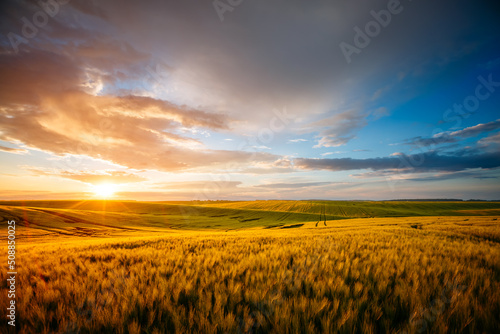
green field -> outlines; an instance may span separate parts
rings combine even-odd
[[[16,328],[20,333],[499,333],[500,327],[500,202],[388,202],[298,201],[207,202],[60,201],[0,202],[2,241],[6,243],[6,220],[16,220],[17,309]],[[6,269],[0,273],[2,297],[7,294]],[[1,298],[0,309],[5,313],[7,298]],[[0,332],[7,332],[6,320],[0,323]],[[2,252],[1,261],[7,262],[6,252]]]

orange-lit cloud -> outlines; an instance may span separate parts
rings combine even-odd
[[[174,191],[180,189],[186,190],[187,189],[203,190],[205,188],[236,188],[243,183],[239,181],[214,181],[210,180],[208,181],[197,181],[175,182],[169,182],[155,185],[155,188],[169,190]]]
[[[0,151],[1,151],[9,153],[20,154],[24,154],[28,152],[28,151],[24,149],[14,148],[7,147],[3,146],[0,145]]]
[[[0,137],[4,141],[19,141],[30,147],[60,155],[67,154],[78,154],[105,160],[135,169],[152,169],[166,171],[190,170],[203,167],[210,168],[222,168],[229,164],[248,164],[253,161],[274,161],[276,156],[266,153],[251,153],[243,151],[209,150],[195,138],[186,137],[181,130],[202,128],[219,131],[229,130],[231,120],[221,114],[216,114],[173,104],[167,101],[141,96],[93,95],[86,84],[86,63],[78,57],[72,59],[47,51],[34,51],[15,56],[7,53],[0,54]],[[99,78],[103,80],[114,81],[119,74],[102,73]],[[87,50],[85,60],[99,58],[99,53]],[[117,59],[124,62],[141,59],[142,55],[131,59]]]

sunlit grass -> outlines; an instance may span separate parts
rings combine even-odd
[[[73,332],[146,333],[287,333],[335,332],[348,333],[494,333],[498,329],[500,309],[500,231],[497,217],[420,217],[327,221],[327,227],[315,228],[313,222],[291,229],[254,229],[235,232],[216,232],[178,231],[153,237],[96,239],[89,243],[85,237],[68,237],[66,243],[52,243],[49,239],[19,248],[18,330],[25,333]],[[6,277],[4,271],[0,274],[2,294],[6,293]],[[0,307],[5,310],[7,300],[3,297]]]

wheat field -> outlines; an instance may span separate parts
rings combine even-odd
[[[96,234],[92,236],[79,234],[61,236],[30,234],[20,228],[17,255],[18,262],[17,329],[19,333],[498,333],[500,326],[500,227],[497,216],[465,216],[374,218],[313,221],[281,226],[252,227],[235,230],[217,229],[161,229],[155,224],[155,232],[121,231],[107,235]],[[2,295],[7,293],[6,273],[0,274]],[[71,231],[75,222],[64,225],[59,222],[61,230]],[[4,311],[8,302],[2,297],[0,307]]]

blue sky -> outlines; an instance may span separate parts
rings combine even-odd
[[[7,1],[1,4],[0,49],[0,199],[43,199],[98,198],[103,187],[117,199],[157,200],[226,199],[372,199],[427,198],[500,199],[499,183],[500,171],[500,11],[494,1],[356,1],[250,1],[230,2],[164,1],[52,1],[46,7],[31,1]]]

